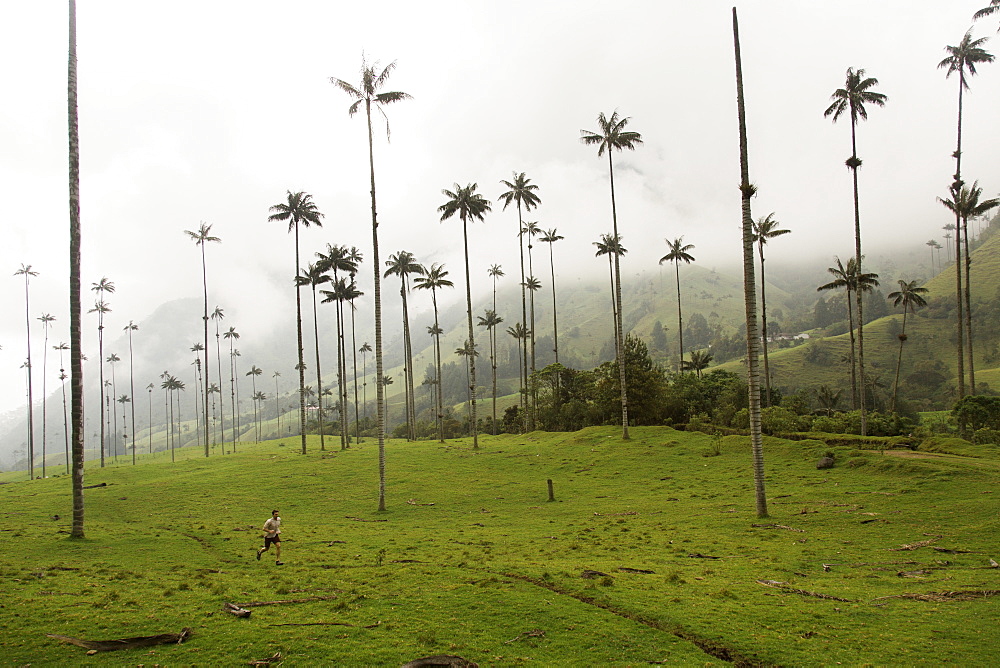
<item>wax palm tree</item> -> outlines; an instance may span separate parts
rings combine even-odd
[[[487,328],[490,344],[490,356],[492,372],[492,435],[497,435],[496,426],[497,422],[496,413],[496,396],[497,392],[496,375],[496,352],[495,337],[496,327],[503,322],[503,318],[497,315],[493,310],[487,309],[484,316],[478,316],[478,326]]]
[[[47,435],[47,362],[48,336],[51,323],[56,319],[50,314],[44,313],[38,318],[42,323],[44,335],[43,350],[43,384],[42,391],[43,395],[42,410],[43,408],[42,423],[43,428],[42,437],[42,478],[46,477]]]
[[[514,177],[513,181],[501,180],[501,184],[510,189],[497,199],[504,202],[504,211],[512,202],[517,204],[518,218],[518,234],[520,261],[520,279],[522,303],[522,315],[521,322],[526,332],[528,328],[527,311],[527,294],[525,284],[526,275],[524,257],[524,227],[523,214],[529,212],[540,204],[541,200],[537,194],[538,187],[523,173],[513,172]],[[523,357],[523,364],[518,364],[523,371],[520,380],[522,396],[527,400],[527,386],[528,350],[526,345],[521,352]],[[528,413],[525,403],[524,418],[524,430],[528,431]]]
[[[331,82],[354,99],[348,111],[352,117],[364,105],[366,116],[368,133],[373,251],[375,318],[375,336],[376,378],[383,378],[383,368],[380,269],[378,241],[378,230],[371,113],[373,104],[385,117],[383,106],[410,98],[409,94],[400,91],[380,92],[395,66],[394,61],[377,74],[377,62],[370,65],[362,60],[360,84],[356,87],[340,79],[330,78]],[[385,454],[384,450],[385,430],[385,419],[383,408],[384,385],[377,383],[378,411],[377,429],[379,442],[379,497],[378,510],[385,511]],[[387,139],[389,135],[388,120],[386,120]]]
[[[100,374],[100,386],[104,386],[103,359],[103,329],[104,315],[111,311],[110,307],[104,300],[104,294],[114,294],[116,285],[103,276],[99,282],[92,284],[91,290],[98,294],[98,298],[93,309],[87,312],[98,314],[98,331],[99,353],[98,359]],[[102,400],[101,405],[101,467],[104,468],[104,453],[106,436],[104,426],[105,422],[104,405]]]
[[[540,239],[541,241],[549,244],[550,248],[550,267],[553,313],[554,351],[555,359],[555,363],[559,364],[558,336],[557,317],[556,286],[554,268],[553,243],[565,238],[558,234],[555,227],[544,232]]]
[[[152,454],[152,392],[155,387],[154,383],[150,382],[146,387],[148,394],[148,445],[149,453]]]
[[[525,280],[525,287],[529,293],[529,315],[530,329],[528,330],[529,336],[529,342],[525,345],[530,345],[530,381],[527,387],[530,387],[531,406],[529,422],[531,429],[535,429],[537,408],[537,399],[535,383],[536,364],[535,345],[535,334],[536,328],[534,304],[534,293],[541,288],[541,283],[534,276],[529,274]]]
[[[410,273],[419,276],[425,273],[425,268],[416,261],[412,253],[403,250],[389,257],[385,264],[387,268],[383,275],[384,279],[394,275],[399,277],[401,281],[400,293],[402,302],[402,308],[405,368],[404,372],[408,430],[408,440],[416,440],[416,419],[412,354],[412,348],[408,316],[407,297],[409,290],[409,279]]]
[[[27,409],[28,417],[28,441],[29,479],[34,479],[34,458],[33,404],[32,387],[31,355],[31,334],[29,288],[30,277],[37,276],[38,272],[32,270],[31,265],[22,265],[13,275],[23,275],[25,284],[25,304],[27,351],[27,360],[26,364],[27,374],[28,405]]]
[[[212,396],[212,403],[211,401],[213,428],[218,421],[215,397],[214,395],[219,395],[219,407],[221,412],[223,412],[223,423],[224,421],[224,407],[222,399],[220,386],[216,383],[211,383],[208,389],[208,394]],[[220,442],[223,447],[223,455],[224,453],[224,439]]]
[[[233,444],[233,452],[236,453],[236,443],[239,437],[236,419],[237,421],[235,378],[235,365],[234,344],[241,336],[232,325],[227,332],[223,332],[223,338],[229,341],[230,349],[230,375],[231,397],[231,424]]]
[[[224,311],[221,307],[217,305],[210,316],[211,319],[215,321],[215,335],[217,347],[217,371],[220,387],[222,383],[221,348],[220,323],[225,317]],[[224,455],[225,431],[224,424],[225,420],[224,415],[224,403],[220,392],[219,391],[220,411],[223,416],[220,426],[219,436],[219,440]],[[214,399],[213,397],[213,413],[215,412]]]
[[[598,145],[598,158],[607,151],[611,189],[611,198],[614,239],[620,240],[617,222],[612,154],[614,150],[635,150],[636,146],[643,143],[639,133],[625,129],[631,119],[627,117],[620,117],[616,111],[608,118],[602,111],[597,118],[600,130],[596,132],[581,129],[581,140],[585,145]],[[615,310],[619,314],[616,323],[616,359],[619,370],[622,410],[623,439],[629,440],[627,385],[625,374],[625,365],[622,360],[623,333],[620,270],[620,253],[614,253]]]
[[[252,364],[250,370],[245,375],[251,377],[252,383],[252,401],[254,405],[255,433],[255,442],[259,442],[260,440],[259,418],[258,403],[258,392],[256,388],[256,377],[260,376],[263,373],[261,369],[254,364]]]
[[[506,332],[516,341],[518,358],[519,375],[523,375],[524,370],[523,361],[524,357],[523,352],[529,333],[522,323],[519,322],[514,325],[507,328]],[[523,414],[527,414],[527,407],[526,388],[522,385],[521,392],[521,407]],[[522,420],[522,428],[526,430],[526,416]]]
[[[703,370],[707,369],[714,357],[710,352],[701,350],[693,350],[691,354],[690,360],[684,362],[684,371],[694,371],[699,379],[701,379]]]
[[[478,356],[478,352],[472,342],[466,340],[463,346],[454,351],[457,356],[467,358],[466,368],[467,372],[468,401],[467,405],[468,409],[467,413],[470,421],[470,428],[474,435],[476,432],[475,424],[477,420],[473,411],[472,405],[475,395],[475,385],[472,379],[471,369],[474,368],[474,359]]]
[[[345,276],[334,280],[332,285],[333,291],[322,290],[321,293],[325,296],[321,303],[334,303],[336,310],[336,321],[338,348],[338,369],[337,373],[338,395],[338,412],[341,435],[341,450],[346,449],[348,445],[347,438],[345,406],[344,379],[345,368],[343,362],[343,355],[339,343],[342,339],[343,321],[341,306],[347,298],[348,290],[348,280]]]
[[[323,393],[321,367],[317,304],[317,287],[322,284],[329,283],[331,279],[325,272],[323,262],[318,263],[309,263],[306,270],[301,272],[295,279],[297,286],[307,286],[311,287],[314,327],[315,354],[317,370],[316,374],[319,398],[318,405],[320,442],[320,450],[325,451],[325,440],[324,417],[322,402]]]
[[[613,339],[616,351],[618,350],[618,335],[621,330],[618,322],[619,318],[616,299],[615,282],[614,255],[623,255],[627,253],[627,249],[622,245],[620,236],[609,234],[602,234],[600,240],[592,243],[596,248],[595,257],[599,257],[603,255],[607,255],[609,264],[609,273],[611,289],[611,299],[613,322]]]
[[[846,266],[836,257],[836,266],[826,269],[830,274],[834,276],[834,280],[818,287],[816,291],[822,291],[834,289],[845,289],[847,296],[848,320],[851,345],[850,360],[851,366],[852,400],[855,409],[861,405],[858,368],[854,331],[854,312],[851,298],[852,294],[870,292],[878,283],[878,274],[870,273],[858,273],[857,266],[854,258],[850,258]]]
[[[111,373],[111,398],[113,399],[117,394],[115,372],[115,365],[122,360],[115,353],[111,353],[105,360],[110,365]],[[113,430],[110,435],[111,443],[114,448],[114,456],[117,464],[117,451],[118,447],[117,426],[117,405],[112,408],[114,412],[113,419],[109,416]]]
[[[277,426],[277,433],[280,437],[281,431],[281,415],[279,401],[278,379],[281,375],[280,371],[276,371],[272,374],[275,384],[275,403]]]
[[[344,313],[344,305],[347,300],[346,290],[348,284],[340,278],[340,273],[345,272],[350,274],[352,281],[357,269],[357,263],[352,253],[356,253],[357,249],[349,249],[345,246],[327,244],[327,250],[325,254],[317,252],[320,267],[325,271],[333,271],[333,282],[338,286],[334,292],[340,294],[338,298],[324,300],[324,303],[333,302],[335,306],[336,320],[338,328],[337,332],[337,372],[338,394],[341,402],[338,408],[341,426],[341,449],[346,449],[350,443],[346,428],[345,410],[346,404],[345,382],[346,374],[346,349],[344,337],[345,322]]]
[[[756,513],[760,517],[768,516],[764,475],[764,463],[762,443],[759,371],[759,338],[757,324],[754,268],[752,219],[750,201],[756,191],[749,178],[747,130],[737,12],[733,6],[733,24],[739,141],[741,179],[740,183],[741,205],[745,322],[747,341],[747,377],[750,426]]]
[[[128,394],[121,394],[115,402],[121,404],[122,408],[123,442],[123,448],[127,448],[127,433],[128,429],[127,424],[127,417],[126,404],[132,403]],[[134,434],[133,436],[133,450],[134,448]]]
[[[368,342],[364,342],[358,350],[362,355],[362,375],[363,379],[362,386],[362,402],[364,406],[364,412],[363,417],[366,421],[367,419],[367,354],[372,352],[372,347]]]
[[[261,438],[261,433],[262,429],[261,424],[262,408],[261,403],[267,399],[266,395],[261,391],[255,391],[252,396],[252,400],[255,408],[256,436],[257,442],[259,442]]]
[[[73,518],[71,538],[84,538],[84,496],[83,492],[84,470],[84,401],[82,341],[81,256],[79,140],[78,124],[76,0],[69,0],[68,61],[67,80],[68,124],[69,228],[70,274],[69,279],[71,358],[71,385],[73,426],[72,447],[73,466],[72,477]]]
[[[384,389],[395,382],[391,376],[383,376],[380,384],[381,384],[383,388],[383,395],[385,403],[385,406],[383,407],[386,424],[388,426],[388,397],[387,393]]]
[[[124,331],[128,333],[129,345],[130,373],[130,390],[131,396],[135,397],[134,380],[133,343],[132,335],[134,331],[138,331],[139,327],[130,320],[128,324],[124,327]],[[135,421],[135,409],[134,402],[130,409],[131,419],[131,425],[133,437],[133,465],[136,465],[136,457],[135,438],[136,434]],[[205,419],[206,433],[207,435],[207,421],[208,417],[206,412]],[[207,410],[207,399],[205,404]]]
[[[361,443],[360,424],[357,364],[356,321],[356,311],[355,300],[365,294],[356,288],[356,277],[359,266],[363,260],[363,256],[358,248],[352,246],[347,253],[347,259],[353,264],[350,273],[352,289],[350,299],[351,322],[353,377],[355,424],[355,435],[357,442]]]
[[[268,221],[288,222],[288,232],[295,231],[295,270],[293,277],[298,275],[301,266],[299,258],[299,225],[307,227],[313,225],[322,227],[321,219],[323,215],[312,201],[311,196],[303,192],[287,191],[287,201],[269,207],[273,213],[268,217]],[[296,285],[296,318],[298,363],[300,395],[300,425],[302,454],[306,454],[306,436],[304,403],[305,367],[303,359],[302,326],[300,286]]]
[[[204,370],[204,423],[208,425],[208,395],[207,390],[209,383],[208,334],[208,322],[209,318],[207,292],[207,271],[205,247],[209,242],[221,242],[221,238],[210,234],[212,225],[201,222],[197,231],[187,230],[183,231],[201,248],[201,253],[203,280],[203,291],[204,301],[203,312],[204,348],[205,355]],[[204,448],[205,456],[209,457],[209,441],[207,427],[205,433]]]
[[[903,306],[903,318],[901,331],[898,337],[900,344],[894,383],[893,387],[892,412],[896,412],[896,406],[903,345],[907,339],[905,330],[907,311],[915,312],[916,308],[926,307],[926,301],[922,295],[928,292],[927,288],[917,286],[916,280],[909,282],[899,279],[899,290],[890,293],[887,297],[896,307]]]
[[[201,442],[201,414],[200,412],[202,404],[201,397],[199,397],[199,391],[202,386],[202,362],[200,354],[205,349],[201,343],[196,342],[191,348],[191,351],[197,353],[194,359],[191,363],[195,368],[195,394],[194,398],[195,402],[196,428],[196,442]],[[205,416],[206,420],[205,427],[207,431],[207,416]]]
[[[185,390],[185,384],[173,375],[168,375],[167,379],[163,382],[162,387],[169,393],[170,399],[170,428],[172,435],[175,430],[174,416],[173,412],[174,398],[177,392]],[[179,424],[178,426],[177,435],[171,437],[171,461],[175,462],[175,449],[179,440]],[[178,423],[180,422],[180,405],[178,400]]]
[[[434,315],[433,335],[434,339],[434,354],[437,384],[436,421],[438,427],[439,441],[444,443],[443,420],[443,390],[441,380],[442,376],[441,363],[440,335],[442,331],[439,325],[436,291],[446,287],[454,287],[453,282],[447,278],[449,272],[445,269],[443,264],[433,263],[426,272],[414,278],[414,285],[416,289],[431,290]],[[495,378],[495,365],[494,367],[494,380]]]
[[[66,343],[61,342],[57,345],[53,346],[53,350],[59,351],[60,361],[59,360],[60,370],[59,380],[61,381],[61,387],[63,408],[64,426],[65,452],[65,463],[68,475],[70,472],[70,432],[69,427],[65,380],[69,377],[65,371],[63,351],[71,349]]]
[[[344,299],[349,308],[351,315],[352,357],[353,369],[354,402],[355,422],[355,438],[360,442],[360,434],[357,375],[357,352],[354,348],[356,344],[355,300],[365,294],[357,288],[355,279],[356,273],[352,272],[344,290]],[[349,407],[347,397],[346,370],[346,356],[345,341],[346,335],[342,335],[341,347],[344,359],[344,370],[345,382],[342,391],[341,403],[345,406],[345,410],[349,415]],[[345,419],[345,439],[349,444],[349,436],[347,429],[349,417]]]
[[[457,214],[462,221],[465,263],[468,332],[468,346],[471,351],[476,351],[472,313],[471,283],[469,263],[467,224],[469,219],[483,221],[485,214],[491,210],[490,202],[476,192],[477,184],[471,183],[464,187],[459,186],[456,182],[454,191],[442,190],[442,193],[449,199],[437,209],[441,214],[441,222]],[[475,362],[476,354],[468,354],[473,449],[478,450],[476,391],[476,369]]]
[[[659,263],[670,262],[674,262],[678,305],[679,369],[683,372],[684,364],[683,327],[681,300],[681,293],[679,279],[679,263],[682,261],[689,265],[695,258],[688,252],[695,247],[691,244],[683,245],[683,235],[673,241],[665,240],[669,250],[668,254],[660,258]]]
[[[764,253],[764,247],[770,239],[790,233],[790,230],[777,228],[780,224],[774,217],[774,211],[766,216],[757,219],[753,224],[753,240],[757,245],[761,273],[760,277],[761,293],[761,334],[764,366],[765,388],[765,406],[771,406],[771,380],[768,355],[768,341],[766,295],[766,281],[764,267],[765,258]]]
[[[879,81],[873,77],[866,77],[864,69],[847,68],[844,87],[836,90],[831,96],[832,102],[824,112],[824,117],[831,117],[834,123],[843,115],[849,111],[851,123],[851,134],[852,154],[845,164],[852,172],[855,231],[855,260],[859,273],[863,272],[858,186],[858,170],[863,162],[857,157],[856,142],[856,128],[858,121],[867,119],[866,104],[883,107],[887,100],[887,95],[873,91]],[[862,293],[856,293],[858,320],[858,346],[857,362],[860,387],[864,388],[864,359],[863,314]],[[864,393],[859,396],[859,406],[861,413],[861,431],[863,436],[867,433]]]

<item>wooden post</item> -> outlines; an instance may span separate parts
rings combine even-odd
[[[553,487],[553,481],[550,479],[547,480],[548,494],[548,502],[555,502]]]

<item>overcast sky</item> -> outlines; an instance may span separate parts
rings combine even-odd
[[[423,262],[445,261],[461,286],[461,226],[454,220],[439,223],[441,189],[475,181],[495,210],[470,229],[474,293],[490,289],[485,267],[499,262],[513,279],[517,264],[516,211],[502,211],[500,182],[523,170],[538,186],[543,205],[527,218],[566,237],[555,246],[560,281],[605,271],[591,244],[611,228],[607,163],[579,141],[581,129],[597,129],[596,115],[619,110],[646,141],[636,152],[615,155],[619,226],[629,253],[622,266],[628,276],[655,269],[668,237],[684,236],[701,266],[722,268],[739,258],[739,170],[730,2],[698,1],[373,2],[176,0],[168,4],[115,0],[78,0],[78,32],[84,287],[106,276],[117,285],[107,326],[115,333],[169,299],[201,296],[199,250],[184,233],[205,221],[223,241],[208,247],[210,299],[236,318],[244,337],[269,330],[271,319],[293,317],[293,240],[283,225],[267,222],[268,208],[291,190],[309,192],[325,216],[323,228],[301,231],[303,258],[331,243],[355,245],[371,257],[366,133],[362,116],[348,117],[349,98],[328,82],[331,76],[356,82],[362,58],[397,65],[387,89],[409,92],[414,99],[389,106],[392,143],[377,120],[375,155],[382,257],[405,248]],[[970,26],[999,50],[996,17],[973,24],[971,18],[988,0],[759,1],[739,3],[750,144],[750,177],[760,188],[753,215],[771,212],[792,232],[769,250],[773,262],[853,253],[849,122],[830,123],[822,114],[849,67],[864,68],[889,98],[858,130],[863,234],[869,249],[939,237],[948,217],[934,197],[945,194],[953,168],[958,82],[935,67]],[[5,2],[0,9],[0,180],[5,222],[0,267],[7,275],[0,332],[0,411],[24,402],[24,285],[14,273],[23,262],[40,273],[31,283],[32,350],[41,353],[40,314],[56,316],[50,343],[68,339],[68,242],[66,116],[66,1]],[[965,103],[963,177],[980,180],[988,194],[1000,190],[999,134],[1000,65],[982,65]],[[96,324],[85,319],[85,351],[96,355]]]

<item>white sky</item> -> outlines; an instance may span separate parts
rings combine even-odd
[[[730,2],[704,1],[373,2],[176,0],[168,4],[117,0],[79,0],[78,17],[84,287],[107,275],[117,286],[107,327],[117,333],[129,319],[139,322],[164,300],[201,295],[200,255],[183,231],[207,222],[224,242],[208,247],[210,302],[238,315],[242,335],[267,332],[273,319],[292,317],[293,243],[284,226],[267,222],[268,209],[291,189],[308,191],[325,214],[324,227],[301,233],[304,258],[331,242],[356,246],[371,255],[366,136],[362,117],[348,118],[349,99],[328,82],[330,75],[355,82],[362,58],[399,63],[387,89],[407,91],[415,99],[390,106],[392,143],[376,124],[376,165],[382,258],[405,247],[422,262],[445,261],[461,287],[461,234],[458,222],[439,223],[440,189],[473,182],[494,202],[515,169],[539,184],[543,205],[528,217],[566,237],[555,247],[562,280],[604,271],[590,244],[611,227],[606,162],[579,142],[580,129],[597,129],[596,114],[618,110],[646,140],[636,153],[616,155],[619,223],[629,254],[623,264],[628,274],[651,270],[666,251],[663,238],[684,235],[702,266],[726,265],[739,258],[739,172]],[[852,253],[849,122],[831,123],[822,113],[850,65],[878,78],[890,101],[859,127],[862,223],[868,249],[939,237],[947,216],[934,197],[945,194],[953,169],[957,83],[935,68],[947,44],[957,44],[986,0],[907,0],[853,1],[758,0],[739,4],[748,113],[751,178],[760,188],[753,215],[771,212],[794,233],[769,250],[772,262]],[[50,343],[68,339],[68,238],[66,128],[66,2],[40,0],[0,5],[0,177],[5,229],[0,268],[7,273],[0,328],[0,411],[24,402],[24,284],[12,275],[23,262],[41,273],[30,285],[34,351],[41,352],[40,314],[56,316]],[[963,175],[994,193],[1000,188],[997,117],[1000,101],[1000,64],[982,66],[965,103]],[[485,267],[499,262],[512,277],[516,266],[516,214],[498,205],[470,234],[475,293],[490,289]],[[975,24],[975,36],[991,36],[988,49],[1000,50],[996,18]],[[85,320],[86,350],[96,354],[96,323]]]

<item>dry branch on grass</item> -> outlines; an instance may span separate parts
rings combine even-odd
[[[965,590],[963,591],[955,591],[933,592],[924,594],[908,593],[879,597],[871,600],[872,602],[897,598],[933,602],[964,601],[969,601],[987,598],[1000,595],[1000,590]]]
[[[510,644],[528,638],[540,638],[545,636],[545,631],[540,629],[534,629],[527,632],[523,632],[516,637],[512,639],[504,642],[506,644]]]
[[[414,499],[410,499],[405,502],[409,505],[420,506],[433,506],[436,504],[432,502],[430,503],[420,503],[418,502]]]
[[[225,601],[223,605],[223,610],[237,617],[246,618],[251,616],[252,611]]]
[[[281,600],[263,601],[257,601],[241,604],[237,607],[247,608],[274,605],[289,604],[306,603],[318,601],[337,599],[339,595],[333,594],[333,595],[309,597],[305,598]]]
[[[386,522],[389,520],[383,519],[365,519],[357,517],[351,516],[345,516],[345,518],[353,521],[364,522]]]
[[[615,570],[625,573],[640,574],[654,574],[656,571],[645,569],[639,569],[627,567],[619,567]]]
[[[779,590],[791,593],[796,593],[801,595],[843,602],[853,602],[852,600],[815,592],[794,588],[786,583],[770,580],[757,580],[756,583],[766,586],[779,589]]]
[[[413,660],[404,664],[401,668],[417,668],[440,667],[463,668],[478,668],[478,664],[470,661],[459,656],[451,655],[436,655]]]
[[[593,514],[596,516],[631,516],[640,514],[636,511],[624,511],[626,512],[612,513],[604,513],[594,512]]]
[[[890,551],[909,551],[930,545],[943,537],[941,535],[937,535],[928,540],[920,541],[910,544],[904,544],[897,548],[889,548]]]
[[[189,628],[184,628],[180,634],[162,634],[101,641],[91,641],[55,634],[47,634],[47,636],[64,642],[85,648],[89,650],[88,654],[100,652],[168,644],[180,644],[190,637],[193,631]]]
[[[258,660],[252,660],[248,662],[248,665],[253,666],[263,666],[271,664],[280,662],[282,660],[282,656],[279,651],[270,657],[264,659]]]

